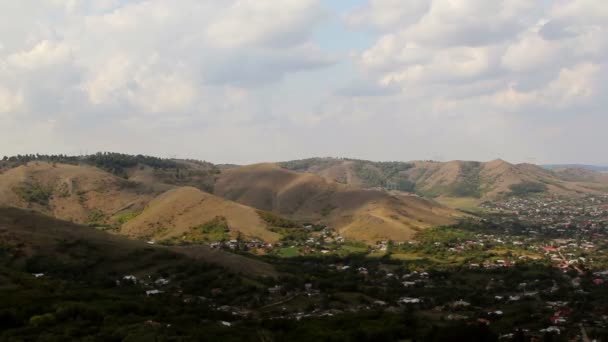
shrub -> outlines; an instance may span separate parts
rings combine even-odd
[[[535,193],[547,192],[547,185],[542,183],[529,181],[525,181],[520,183],[511,185],[510,188],[512,195],[525,195]]]
[[[44,206],[48,206],[50,200],[53,194],[53,189],[38,183],[26,183],[20,187],[19,187],[14,190],[16,194],[20,196],[23,200],[29,204],[38,204]]]
[[[55,315],[51,313],[46,313],[48,314],[38,315],[32,316],[29,321],[30,324],[37,327],[47,326],[55,323],[56,319]]]

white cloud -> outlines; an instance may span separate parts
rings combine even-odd
[[[14,92],[5,87],[0,84],[0,113],[9,114],[15,111],[21,107],[23,103],[23,99],[22,95],[17,92]]]
[[[131,152],[167,155],[183,149],[185,156],[213,158],[218,161],[255,161],[328,154],[376,159],[416,159],[442,155],[448,158],[492,159],[501,156],[518,162],[529,152],[553,157],[535,131],[563,150],[568,150],[555,133],[574,127],[586,134],[572,136],[591,145],[591,141],[602,136],[601,128],[608,124],[601,111],[607,104],[605,79],[608,74],[608,7],[600,0],[531,1],[527,0],[372,0],[355,10],[333,16],[327,1],[315,0],[179,0],[22,0],[0,2],[0,41],[0,120],[1,144],[9,152],[35,152],[36,143],[23,140],[34,135],[45,141],[45,149],[87,146],[89,150],[126,149]],[[343,40],[334,46],[328,39]],[[371,36],[373,42],[361,47]]]
[[[71,50],[69,46],[62,42],[54,42],[47,40],[42,40],[29,50],[15,53],[7,57],[7,60],[10,65],[18,68],[29,69],[34,69],[64,63],[70,58]]]
[[[279,6],[275,0],[239,0],[219,13],[218,17],[210,24],[206,31],[212,43],[220,47],[235,47],[251,45],[285,46],[298,45],[309,39],[311,32],[310,28],[316,24],[322,19],[324,12],[318,0],[282,0]]]
[[[345,17],[349,24],[356,27],[367,26],[384,30],[393,28],[397,26],[406,25],[416,21],[427,12],[431,2],[427,0],[412,0],[408,1],[396,0],[370,0],[368,4],[348,13]]]

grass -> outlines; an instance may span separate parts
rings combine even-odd
[[[270,212],[260,210],[258,213],[261,219],[271,226],[285,228],[297,228],[301,226],[293,221],[286,219],[275,214]]]
[[[478,198],[470,197],[440,197],[435,199],[441,204],[451,208],[470,211],[474,211],[478,209],[482,201]]]
[[[200,226],[194,228],[189,232],[184,234],[180,239],[174,238],[173,240],[195,243],[206,241],[224,241],[230,239],[228,224],[226,218],[222,216],[216,216],[215,218],[208,222]]]
[[[362,245],[356,244],[358,245],[351,245],[347,244],[341,246],[338,252],[338,254],[342,255],[344,254],[348,255],[352,254],[367,253],[368,249],[366,245]]]
[[[29,204],[38,204],[44,206],[48,206],[50,200],[53,194],[53,188],[37,183],[30,183],[28,182],[17,188],[13,190],[19,197]]]
[[[116,222],[121,225],[126,223],[133,219],[139,215],[139,212],[129,212],[127,213],[121,214],[116,217]]]
[[[104,219],[105,221],[105,216],[103,213],[103,212],[97,210],[90,213],[87,219],[87,223],[91,225],[94,224],[98,224],[103,223]]]
[[[278,256],[287,258],[300,256],[300,252],[299,252],[298,248],[294,247],[285,247],[287,248],[283,248],[279,249],[278,254]]]

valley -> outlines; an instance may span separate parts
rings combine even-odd
[[[515,166],[503,162],[430,164],[371,163],[363,168],[378,168],[379,184],[364,183],[353,160],[331,166],[331,172],[307,166],[304,172],[276,164],[218,167],[209,163],[112,154],[77,159],[47,156],[3,161],[0,176],[0,307],[3,327],[0,340],[29,339],[38,336],[63,340],[94,336],[102,340],[137,340],[155,338],[174,340],[242,340],[253,335],[255,340],[307,340],[311,338],[347,340],[409,340],[442,341],[449,338],[526,341],[532,339],[570,340],[584,334],[600,340],[608,336],[606,291],[608,283],[608,200],[603,175],[576,171],[545,171],[529,165]],[[404,192],[394,186],[404,174],[415,186]],[[347,182],[331,181],[338,171],[345,171]],[[482,192],[463,191],[473,184]]]

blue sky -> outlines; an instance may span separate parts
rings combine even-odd
[[[216,162],[249,163],[319,156],[351,157],[378,160],[452,159],[489,160],[499,157],[513,162],[608,164],[602,145],[608,120],[604,112],[607,104],[608,9],[602,0],[558,0],[552,1],[488,0],[282,0],[180,0],[98,0],[82,1],[24,0],[0,3],[0,13],[6,14],[0,24],[0,154],[35,153],[77,153],[81,151],[114,151],[197,158]]]

